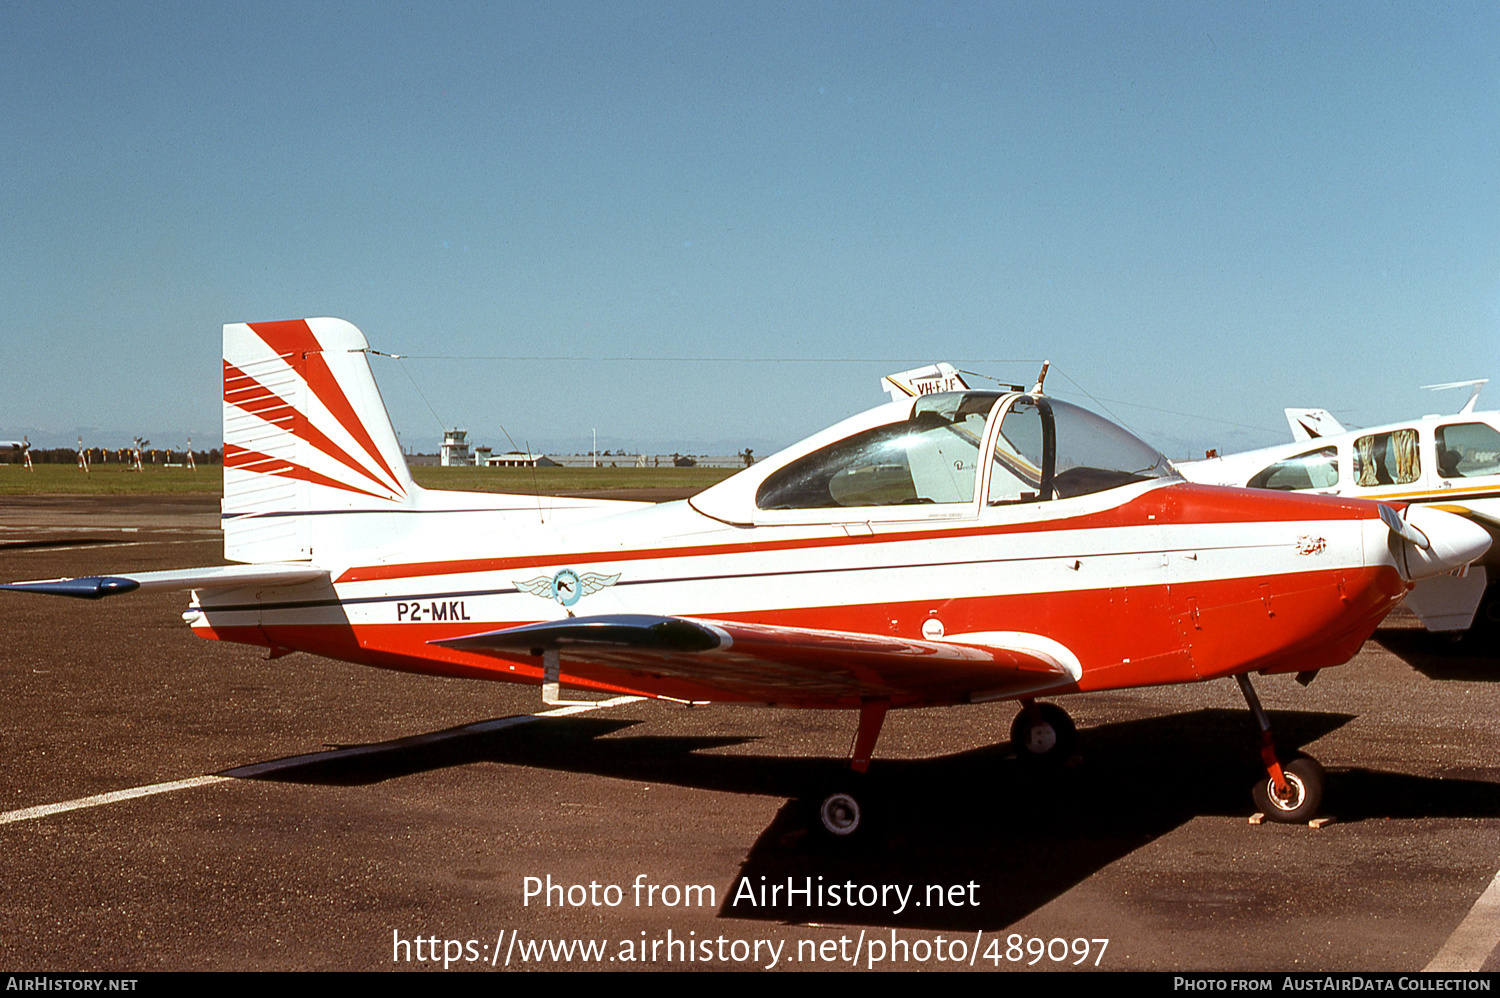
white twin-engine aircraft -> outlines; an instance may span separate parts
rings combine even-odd
[[[1470,388],[1470,395],[1457,415],[1434,415],[1366,429],[1347,430],[1327,410],[1287,408],[1285,412],[1294,440],[1289,444],[1175,465],[1183,476],[1193,482],[1415,503],[1466,516],[1494,536],[1500,536],[1500,412],[1474,412],[1479,391],[1485,380],[1425,386],[1433,390]],[[1423,579],[1404,603],[1430,631],[1500,630],[1500,549],[1492,548],[1474,568]]]
[[[1261,728],[1266,773],[1253,790],[1260,808],[1276,820],[1305,821],[1320,806],[1323,771],[1308,757],[1279,761],[1248,673],[1304,673],[1346,662],[1415,580],[1454,570],[1485,554],[1491,537],[1467,519],[1430,508],[1189,485],[1158,452],[1116,425],[1036,390],[930,391],[921,371],[885,384],[898,400],[845,420],[684,501],[652,504],[422,490],[411,480],[367,362],[365,337],[348,322],[326,318],[224,326],[225,555],[231,566],[11,584],[8,589],[94,598],[137,590],[193,590],[186,619],[201,636],[409,671],[536,684],[556,703],[560,686],[684,702],[732,702],[859,712],[849,773],[819,797],[819,820],[830,834],[846,836],[862,826],[861,781],[888,709],[1017,700],[1023,705],[1010,733],[1022,757],[1067,758],[1075,736],[1068,714],[1038,697],[1235,676]]]

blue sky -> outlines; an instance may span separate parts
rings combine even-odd
[[[221,323],[332,314],[359,324],[376,348],[413,357],[375,365],[399,432],[412,449],[434,450],[443,423],[468,427],[475,442],[586,451],[594,427],[603,447],[768,451],[879,401],[879,375],[936,359],[1022,382],[1050,357],[1054,393],[1109,411],[1174,457],[1285,440],[1284,406],[1323,405],[1351,426],[1458,407],[1465,396],[1432,397],[1417,385],[1500,373],[1500,5],[1486,4],[381,4],[10,4],[0,40],[0,346],[0,435],[118,447],[142,431],[158,444],[217,441]],[[1480,403],[1500,409],[1500,383]]]

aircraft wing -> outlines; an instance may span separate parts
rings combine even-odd
[[[1432,508],[1465,516],[1480,521],[1482,525],[1487,525],[1493,527],[1500,526],[1500,500],[1492,498],[1460,501],[1441,501],[1428,504]]]
[[[141,572],[116,575],[28,581],[0,585],[0,590],[5,590],[92,599],[138,591],[231,589],[251,585],[281,584],[286,585],[329,579],[329,570],[305,563],[268,563],[220,566],[177,570]]]
[[[1077,659],[1064,645],[1039,635],[1015,632],[956,635],[950,640],[917,640],[893,636],[767,625],[717,619],[623,614],[564,619],[435,641],[440,646],[497,655],[538,655],[555,648],[571,673],[581,664],[621,672],[674,678],[753,699],[780,702],[827,698],[898,699],[906,693],[926,701],[977,702],[1069,687],[1082,673]]]

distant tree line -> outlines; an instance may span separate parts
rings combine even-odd
[[[76,464],[78,452],[76,448],[31,448],[30,453],[33,464]],[[108,449],[110,448],[84,448],[91,464],[127,464],[131,462],[132,448]],[[143,465],[185,464],[186,451],[149,448],[142,451],[141,458]],[[197,450],[193,451],[195,463],[199,465],[218,465],[222,463],[222,451],[217,448],[210,450]],[[11,464],[22,464],[22,448],[6,448],[0,450],[0,462]]]

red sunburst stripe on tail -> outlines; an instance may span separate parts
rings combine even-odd
[[[274,392],[237,368],[226,360],[224,364],[224,400],[233,406],[279,426],[284,430],[305,441],[352,470],[357,472],[379,487],[390,490],[391,486],[380,479],[341,448],[316,427],[307,416]]]
[[[335,480],[289,461],[246,449],[237,445],[225,443],[224,467],[255,473],[296,479],[323,486],[352,492],[392,502],[390,495],[382,495]]]
[[[390,478],[396,492],[404,494],[398,478],[387,464],[322,356],[322,348],[303,319],[247,324],[279,356],[301,355],[301,366],[293,360],[292,365],[304,378],[312,392]]]

